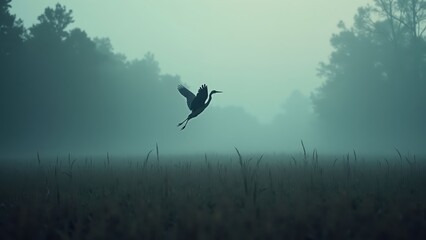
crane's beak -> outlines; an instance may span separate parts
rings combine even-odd
[[[216,91],[216,93],[224,93],[221,91]]]

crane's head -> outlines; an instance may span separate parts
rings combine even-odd
[[[222,93],[222,91],[213,90],[211,93],[211,94]]]

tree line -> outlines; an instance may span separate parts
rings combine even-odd
[[[96,149],[97,144],[104,149],[107,141],[111,145],[118,144],[125,139],[135,139],[137,135],[149,135],[154,131],[163,132],[161,128],[153,129],[153,125],[162,125],[161,121],[173,118],[173,123],[183,116],[176,117],[176,112],[169,109],[184,110],[179,101],[164,101],[177,96],[175,88],[179,81],[179,76],[162,75],[153,54],[147,53],[143,58],[130,61],[123,55],[115,53],[108,38],[90,38],[84,30],[70,27],[74,21],[71,10],[59,4],[52,8],[48,7],[38,18],[38,22],[27,29],[23,26],[22,22],[9,12],[10,0],[1,0],[0,15],[0,63],[1,67],[0,96],[1,111],[0,128],[0,146],[6,151],[19,150],[29,148],[34,149],[55,148],[84,149],[87,145],[87,152]]]

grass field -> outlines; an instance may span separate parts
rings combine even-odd
[[[138,158],[121,158],[108,155],[102,158],[75,158],[71,155],[50,159],[39,156],[26,160],[1,160],[0,165],[0,239],[231,239],[426,239],[426,162],[424,158],[411,155],[405,156],[398,151],[388,157],[359,157],[355,152],[339,156],[319,156],[316,151],[294,155],[246,155],[237,151],[228,155],[174,156],[163,156],[154,151],[146,156]]]

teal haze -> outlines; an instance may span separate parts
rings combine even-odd
[[[426,38],[426,1],[354,0],[273,1],[214,0],[206,1],[184,0],[178,1],[152,0],[102,1],[90,0],[57,1],[43,0],[34,1],[14,0],[0,0],[0,157],[42,154],[54,156],[71,153],[75,155],[144,155],[158,145],[162,154],[181,154],[230,153],[236,147],[245,153],[278,153],[301,154],[303,144],[310,152],[346,154],[350,152],[379,154],[401,152],[407,154],[426,154],[426,93]],[[195,101],[189,91],[196,95],[201,87],[201,101]]]
[[[12,11],[22,18],[27,26],[36,22],[37,17],[46,6],[52,6],[58,2],[73,10],[75,21],[73,25],[82,28],[92,37],[106,37],[110,38],[115,50],[124,54],[131,59],[141,57],[148,51],[154,53],[161,66],[162,72],[179,75],[184,83],[195,89],[205,83],[233,94],[225,94],[214,103],[218,106],[241,106],[263,123],[269,123],[282,110],[281,106],[285,100],[296,89],[307,95],[323,82],[316,75],[319,62],[326,60],[331,50],[329,42],[331,34],[337,31],[337,24],[341,19],[350,24],[357,8],[369,1],[365,0],[313,0],[309,1],[267,0],[182,0],[177,1],[163,0],[153,0],[143,1],[137,0],[115,1],[93,0],[39,0],[35,1],[21,0],[13,0]]]

